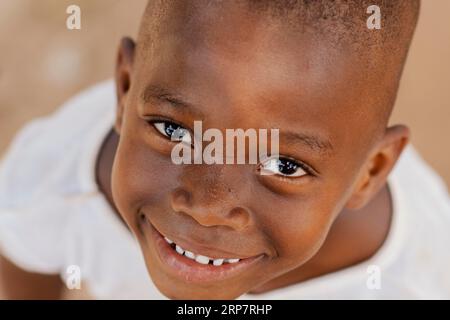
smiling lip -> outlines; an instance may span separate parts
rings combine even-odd
[[[197,283],[213,282],[228,279],[246,270],[253,265],[254,265],[264,257],[264,254],[248,258],[245,258],[236,263],[229,263],[216,266],[209,264],[201,264],[178,253],[166,242],[163,235],[158,232],[152,224],[148,221],[148,225],[150,228],[151,238],[154,242],[156,250],[161,261],[167,268],[170,273],[181,278],[186,282]]]

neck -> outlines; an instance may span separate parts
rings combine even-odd
[[[118,144],[119,138],[115,131],[111,130],[102,145],[100,149],[99,153],[97,157],[96,170],[96,178],[100,191],[104,194],[115,214],[123,221],[124,225],[126,224],[116,207],[114,203],[112,195],[111,180],[111,175],[113,166],[114,158]]]

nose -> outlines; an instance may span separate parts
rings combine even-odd
[[[236,166],[226,165],[192,165],[185,168],[181,174],[179,186],[172,190],[170,197],[170,202],[173,210],[178,213],[183,213],[189,216],[195,220],[200,224],[207,227],[218,226],[226,226],[238,231],[243,230],[251,224],[252,216],[250,210],[244,206],[239,204],[242,194],[241,195],[242,187],[238,190],[233,186],[242,185],[246,185],[243,177],[236,172]]]

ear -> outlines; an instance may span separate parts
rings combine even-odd
[[[385,133],[382,139],[376,146],[369,157],[360,174],[355,185],[355,188],[345,208],[354,209],[359,209],[365,206],[378,191],[383,187],[386,182],[388,175],[394,166],[406,145],[409,141],[410,133],[409,129],[405,126],[401,125],[396,125],[386,129]]]
[[[135,51],[135,42],[131,39],[126,37],[121,40],[119,48],[116,66],[115,79],[116,83],[117,103],[117,111],[116,120],[114,128],[117,134],[120,135],[121,128],[124,111],[129,90],[131,86],[131,80],[132,68],[134,59]]]

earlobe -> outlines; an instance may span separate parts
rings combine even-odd
[[[369,157],[357,180],[352,194],[345,207],[351,209],[359,209],[365,206],[372,198],[383,186],[386,182],[389,174],[395,165],[403,150],[409,141],[410,133],[409,129],[403,125],[398,125],[387,128],[383,138],[377,145]]]
[[[122,38],[119,48],[116,66],[115,79],[116,84],[117,104],[117,109],[116,120],[114,128],[117,134],[121,135],[120,134],[121,127],[126,100],[129,90],[131,86],[131,78],[133,64],[134,60],[135,50],[135,42],[130,38]]]

